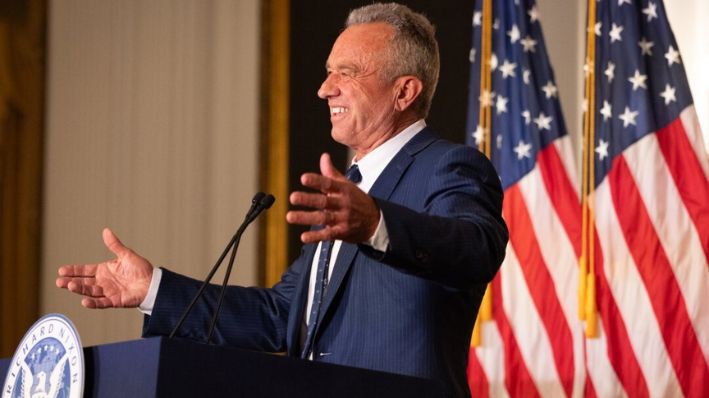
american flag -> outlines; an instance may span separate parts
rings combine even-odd
[[[591,31],[595,44],[583,69],[596,81],[586,95],[596,100],[586,108],[593,116],[594,128],[589,130],[588,163],[593,177],[585,187],[561,113],[557,90],[544,45],[538,8],[533,0],[489,0],[493,10],[488,18],[478,0],[473,18],[473,40],[467,140],[472,145],[489,144],[489,155],[500,175],[505,192],[503,212],[511,233],[505,261],[491,286],[492,320],[480,322],[480,344],[471,348],[468,373],[473,396],[709,396],[709,166],[677,44],[670,29],[661,0],[591,0]],[[589,299],[579,293],[582,256],[595,272],[588,276],[595,284],[595,303],[598,326],[596,336],[585,337],[590,321],[579,320],[579,313]],[[582,246],[582,199],[585,195],[592,213],[589,244]],[[490,24],[491,48],[485,51],[481,36],[486,23]],[[481,69],[489,66],[490,84],[481,79]],[[489,117],[480,115],[489,103]],[[587,252],[594,251],[592,265]]]

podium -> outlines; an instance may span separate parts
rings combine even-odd
[[[443,389],[438,381],[311,361],[220,346],[201,344],[189,341],[157,337],[84,348],[85,365],[86,371],[84,395],[90,397],[287,397],[343,397],[443,397]],[[10,364],[10,359],[2,359],[0,363],[0,374],[3,381]]]

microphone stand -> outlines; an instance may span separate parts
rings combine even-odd
[[[174,337],[183,324],[195,305],[198,299],[202,296],[205,289],[220,266],[229,251],[233,248],[228,271],[224,281],[220,297],[219,306],[221,305],[221,297],[234,261],[235,256],[241,236],[249,224],[254,221],[261,212],[271,206],[275,200],[274,196],[259,192],[254,195],[252,200],[252,204],[246,215],[244,220],[223,251],[203,282],[188,306],[182,314],[179,320],[169,335],[170,340]],[[212,325],[207,342],[210,340],[214,325]],[[216,318],[216,311],[215,316],[214,322]]]

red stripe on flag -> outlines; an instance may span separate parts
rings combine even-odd
[[[602,253],[597,235],[595,241],[595,250],[596,254],[595,260],[597,288],[596,292],[598,307],[602,320],[601,324],[605,332],[608,358],[619,380],[628,396],[641,398],[649,396],[648,386],[632,347],[625,323],[615,302],[607,279],[603,269],[603,257],[597,254]]]
[[[571,396],[573,391],[574,371],[574,349],[572,335],[554,288],[554,283],[543,257],[533,229],[532,222],[518,186],[514,185],[506,190],[503,208],[503,216],[510,226],[510,242],[517,256],[531,295],[548,335],[557,371],[567,396]]]
[[[588,369],[588,363],[584,363],[585,369],[585,374],[584,391],[583,396],[586,398],[598,398],[591,378]],[[583,346],[584,360],[587,361],[587,346],[584,342]]]
[[[597,398],[597,395],[592,382],[589,374],[587,370],[586,372],[586,381],[584,387],[584,397],[587,398]]]
[[[498,327],[504,346],[504,355],[505,383],[508,392],[511,397],[540,397],[536,385],[532,379],[521,355],[518,344],[515,338],[510,325],[503,308],[503,297],[501,293],[501,273],[498,273],[492,282],[493,286],[492,290],[493,300],[493,316]]]
[[[674,369],[685,396],[704,396],[709,380],[709,370],[687,311],[686,305],[668,259],[654,228],[626,161],[621,155],[614,160],[613,167],[608,175],[612,197],[621,228],[640,275],[645,285]]]
[[[545,187],[554,208],[574,248],[575,253],[578,259],[581,254],[581,223],[582,215],[580,202],[575,190],[566,172],[566,169],[554,145],[548,145],[545,149],[540,151],[537,156],[537,163],[543,179]]]
[[[481,364],[476,354],[474,347],[470,347],[467,371],[468,383],[472,397],[477,397],[486,398],[490,396],[489,385],[488,381]]]
[[[659,145],[679,193],[697,230],[705,256],[709,259],[709,208],[706,203],[709,198],[709,182],[705,176],[687,135],[680,118],[659,130],[656,134]]]

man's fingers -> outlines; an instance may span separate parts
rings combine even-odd
[[[316,173],[306,173],[301,176],[301,184],[306,187],[325,193],[338,191],[339,185],[336,180]]]
[[[105,297],[97,298],[92,298],[84,297],[81,302],[82,306],[92,309],[99,309],[110,308],[115,307],[110,299]]]
[[[58,275],[62,277],[94,277],[98,266],[98,264],[89,264],[87,265],[69,265],[61,266],[58,270]]]
[[[129,249],[122,244],[122,243],[116,236],[109,228],[104,228],[102,235],[104,243],[109,250],[115,254],[119,258],[123,256],[129,252]]]
[[[312,208],[317,209],[324,209],[328,207],[328,197],[320,193],[292,192],[289,198],[291,204],[295,206],[300,206]]]
[[[333,215],[322,211],[289,211],[286,215],[286,219],[288,223],[292,224],[303,225],[322,225],[334,222]]]
[[[322,241],[334,240],[336,238],[333,233],[334,232],[332,228],[327,227],[317,231],[311,231],[305,232],[301,234],[301,240],[304,244],[313,243],[317,242]]]
[[[90,279],[86,279],[80,280],[74,279],[69,281],[66,285],[68,290],[75,293],[89,297],[95,298],[104,297],[103,291],[102,287],[94,284],[96,280]]]

